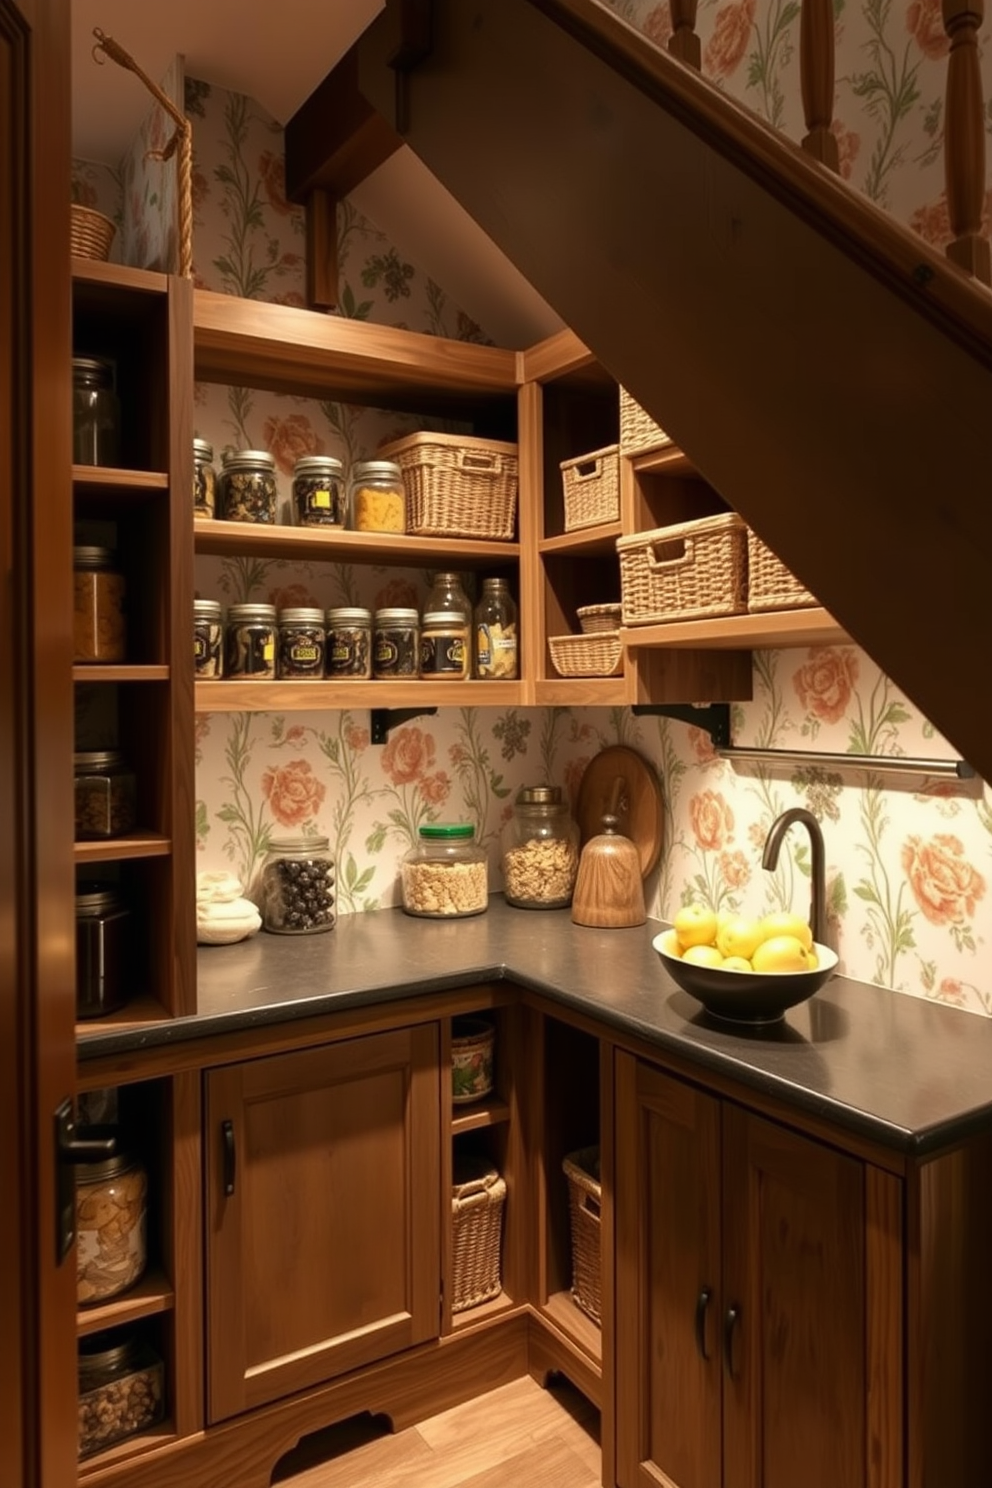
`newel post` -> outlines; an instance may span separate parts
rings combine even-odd
[[[835,26],[832,0],[802,0],[800,20],[800,67],[802,99],[807,132],[802,141],[803,150],[835,172],[839,170],[838,143],[832,131],[835,83]]]
[[[695,30],[697,7],[697,0],[669,0],[670,12],[673,30],[667,46],[670,54],[699,70],[701,69],[701,42]]]
[[[943,23],[950,42],[946,91],[944,147],[946,192],[952,239],[946,250],[949,258],[985,284],[992,283],[989,240],[981,234],[985,192],[985,148],[983,95],[978,47],[978,32],[984,19],[984,0],[942,0]]]

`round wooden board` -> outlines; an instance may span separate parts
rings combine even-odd
[[[641,755],[627,746],[618,745],[605,748],[590,761],[580,783],[576,811],[582,845],[601,832],[603,815],[609,810],[617,779],[621,780],[617,830],[634,842],[639,854],[642,876],[646,877],[658,863],[663,844],[664,815],[661,785],[654,767]]]

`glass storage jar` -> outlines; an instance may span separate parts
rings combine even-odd
[[[451,571],[439,571],[434,576],[430,593],[424,607],[425,613],[434,613],[455,611],[463,615],[467,625],[471,626],[473,615],[471,602],[463,587],[459,574]]]
[[[345,520],[345,498],[343,486],[343,465],[341,460],[331,456],[305,456],[295,461],[292,488],[294,521],[302,527],[343,527]]]
[[[375,614],[373,637],[373,676],[378,679],[389,679],[399,677],[417,677],[419,673],[419,616],[416,608],[397,608],[378,609]]]
[[[223,676],[223,631],[222,608],[219,601],[198,599],[194,601],[194,670],[196,678],[213,679]]]
[[[114,386],[114,367],[112,363],[98,358],[75,357],[72,361],[73,397],[73,460],[76,464],[107,467],[120,465],[120,405]]]
[[[579,830],[557,786],[523,787],[517,795],[513,814],[504,827],[501,838],[501,862],[507,903],[521,907],[543,909],[565,907],[571,902],[579,861]]]
[[[349,510],[351,527],[356,531],[402,533],[406,531],[406,499],[402,470],[392,461],[370,460],[356,463],[352,468],[349,483]]]
[[[225,630],[224,671],[227,678],[247,678],[255,680],[273,680],[276,674],[277,627],[275,606],[263,603],[244,603],[228,607]]]
[[[325,635],[323,610],[315,607],[293,607],[279,611],[279,642],[277,672],[280,679],[295,680],[323,679],[325,667]]]
[[[277,493],[274,457],[268,451],[245,450],[226,452],[222,457],[222,467],[219,485],[220,515],[224,520],[263,524],[276,524]]]
[[[130,910],[115,887],[99,882],[81,882],[77,884],[75,899],[76,933],[76,1016],[81,1020],[99,1017],[123,1006],[127,1000],[125,988],[129,952]]]
[[[73,548],[73,626],[75,662],[102,664],[120,662],[126,658],[125,579],[119,570],[115,551],[102,546],[84,545]]]
[[[91,1334],[80,1339],[78,1346],[78,1456],[85,1458],[157,1423],[164,1416],[164,1374],[162,1360],[138,1332],[118,1329]]]
[[[141,1278],[147,1265],[147,1207],[148,1185],[146,1169],[136,1156],[122,1150],[107,1158],[76,1165],[77,1301],[81,1306],[99,1302],[123,1292]],[[117,1128],[92,1127],[79,1134],[90,1136],[117,1135]]]
[[[419,672],[422,678],[433,680],[466,680],[470,671],[470,631],[464,615],[457,611],[425,612],[421,631]]]
[[[327,629],[326,654],[328,676],[367,679],[372,677],[372,616],[369,610],[357,607],[336,607],[328,610],[326,616]]]
[[[194,474],[193,479],[193,509],[195,518],[208,519],[214,518],[216,511],[216,475],[213,465],[213,447],[208,441],[194,437],[193,446]]]
[[[116,750],[80,751],[74,754],[74,803],[75,835],[76,841],[119,837],[133,830],[136,822],[136,781],[134,772],[126,762],[122,753]]]
[[[472,916],[483,912],[488,908],[487,855],[474,840],[475,830],[472,824],[433,824],[423,824],[419,829],[418,843],[405,854],[401,864],[402,905],[405,911],[412,915],[441,918]]]
[[[483,592],[474,614],[475,673],[478,678],[511,680],[518,677],[518,646],[517,611],[506,580],[501,578],[486,578],[483,582]]]
[[[260,909],[265,930],[286,934],[306,934],[331,930],[334,926],[335,881],[334,860],[329,848],[329,838],[319,836],[272,839],[261,873]]]

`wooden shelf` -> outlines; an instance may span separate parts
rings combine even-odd
[[[75,842],[74,847],[74,856],[77,864],[141,858],[170,856],[172,845],[170,837],[154,833],[132,833],[121,837]]]
[[[156,471],[144,471],[88,465],[73,465],[73,483],[76,494],[86,494],[128,491],[157,492],[168,490],[169,480],[167,473]]]
[[[510,1108],[505,1100],[495,1097],[465,1107],[453,1105],[451,1123],[451,1130],[453,1137],[466,1132],[505,1123],[510,1120]]]
[[[542,539],[538,544],[538,551],[543,555],[558,555],[573,556],[615,554],[616,539],[623,535],[622,523],[618,520]]]
[[[456,1333],[478,1324],[487,1322],[508,1312],[517,1310],[518,1305],[502,1290],[497,1296],[486,1302],[452,1315],[451,1324],[451,1333]]]
[[[168,277],[162,272],[129,267],[123,265],[73,256],[71,260],[71,273],[74,284],[95,286],[165,296],[168,291]],[[113,303],[119,307],[119,297]]]
[[[432,567],[436,564],[468,568],[514,564],[520,559],[520,544],[476,539],[421,537],[403,534],[377,534],[338,529],[326,531],[275,524],[271,525],[199,519],[194,522],[194,544],[196,553],[218,556],[248,556],[279,557],[289,560],[317,559],[328,562],[395,563],[413,567]]]
[[[170,677],[170,669],[167,665],[153,664],[75,664],[72,670],[73,681],[83,683],[154,683],[167,682]]]
[[[108,1033],[125,1031],[171,1020],[171,1016],[157,999],[149,994],[142,994],[129,1000],[126,1005],[117,1011],[98,1018],[76,1022],[76,1039],[82,1043],[90,1035],[104,1035]],[[85,1088],[85,1066],[79,1073],[80,1088]]]
[[[825,609],[817,608],[673,622],[668,624],[622,627],[621,635],[625,648],[749,649],[850,643],[850,637]]]
[[[625,706],[633,701],[630,679],[622,675],[617,677],[603,678],[548,678],[538,680],[535,685],[535,705],[545,707],[580,707],[587,706],[602,707]]]
[[[126,1438],[103,1451],[81,1461],[78,1466],[79,1481],[84,1481],[98,1472],[121,1462],[165,1446],[178,1439],[174,1423],[168,1419],[153,1427]]]
[[[549,1296],[541,1310],[563,1334],[576,1344],[592,1359],[598,1363],[602,1361],[602,1330],[576,1305],[569,1291],[560,1291]]]
[[[699,472],[686,455],[673,443],[658,449],[625,457],[630,460],[633,470],[638,473],[659,473],[677,475],[695,475]]]
[[[471,681],[434,684],[418,679],[387,681],[314,680],[297,682],[279,681],[258,682],[233,678],[196,682],[195,687],[195,707],[197,712],[280,712],[308,710],[385,708],[394,709],[449,707],[515,707],[522,705],[523,691],[519,681]]]
[[[77,1336],[81,1337],[113,1327],[172,1310],[174,1306],[174,1292],[161,1269],[152,1269],[125,1294],[80,1310],[77,1314]]]

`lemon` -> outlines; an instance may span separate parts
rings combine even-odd
[[[798,939],[807,951],[811,949],[813,940],[811,928],[801,916],[785,911],[769,913],[759,923],[762,939],[767,940],[781,936],[789,936]]]
[[[740,915],[734,915],[723,921],[718,927],[716,939],[717,947],[725,958],[737,957],[749,960],[758,946],[764,938],[759,922]]]
[[[752,959],[752,965],[755,972],[768,973],[799,972],[808,970],[807,951],[801,940],[794,935],[779,935],[762,942],[756,950]]]
[[[686,949],[682,956],[682,961],[695,965],[713,967],[722,966],[723,958],[719,950],[714,945],[696,944]]]
[[[714,945],[717,931],[717,917],[714,911],[701,904],[696,903],[680,909],[674,917],[673,924],[683,951],[695,945]]]

